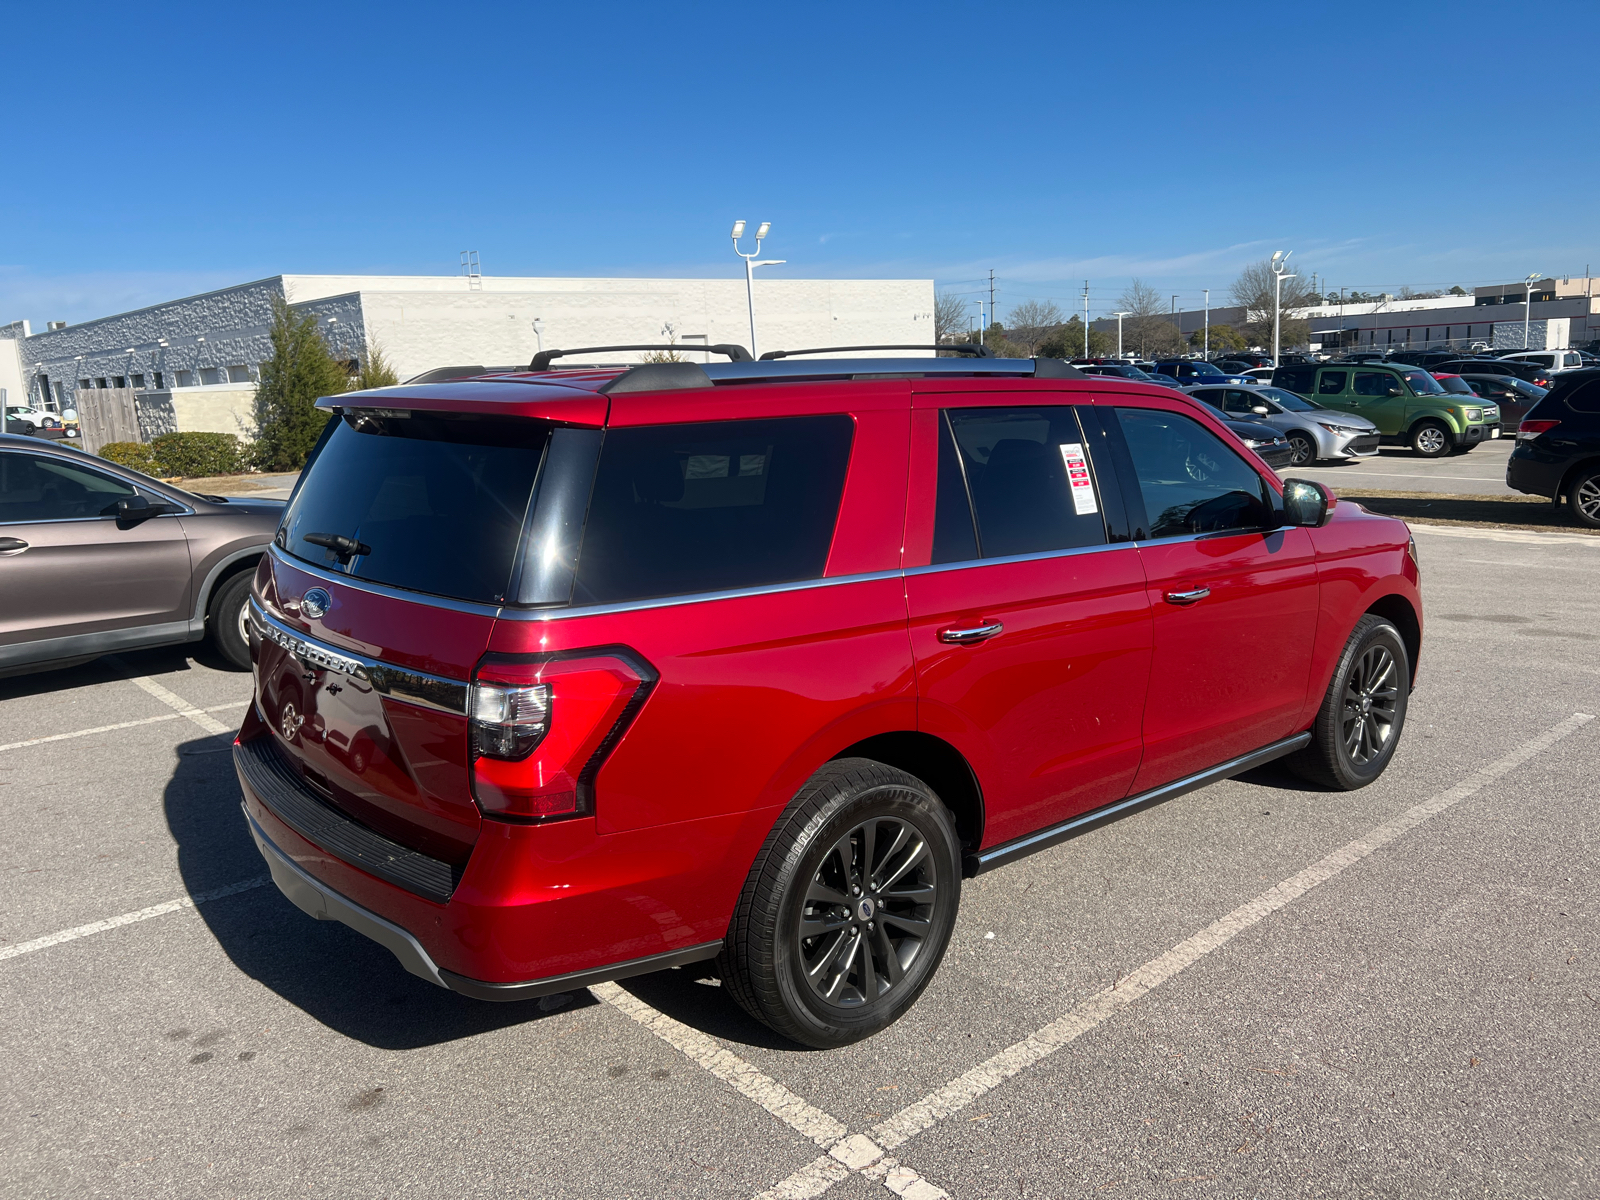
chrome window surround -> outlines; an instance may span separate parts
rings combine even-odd
[[[418,672],[374,659],[350,654],[296,632],[269,615],[252,598],[249,608],[251,624],[258,637],[277,644],[307,666],[336,671],[369,682],[375,691],[394,700],[461,715],[466,714],[468,683]]]

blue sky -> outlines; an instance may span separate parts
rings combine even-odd
[[[1284,247],[1328,284],[1369,290],[1511,281],[1533,270],[1575,275],[1599,260],[1600,127],[1589,61],[1600,30],[1600,4],[1407,4],[784,5],[287,3],[267,5],[28,5],[7,15],[8,180],[0,196],[0,320],[78,320],[278,272],[456,273],[458,250],[477,248],[486,274],[738,276],[726,234],[733,217],[775,223],[765,250],[789,277],[929,277],[956,291],[995,270],[1001,310],[1030,297],[1076,308],[1087,277],[1094,314],[1110,310],[1133,275],[1193,306],[1206,286],[1217,301],[1242,265]]]

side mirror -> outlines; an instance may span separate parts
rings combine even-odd
[[[1284,483],[1282,499],[1283,505],[1280,527],[1321,527],[1327,522],[1331,506],[1331,495],[1324,486],[1317,482],[1288,478]]]
[[[1405,390],[1401,385],[1395,384],[1391,384],[1388,388],[1386,395],[1393,397],[1405,396]]]
[[[118,499],[110,510],[115,514],[119,528],[129,528],[149,518],[173,511],[173,507],[164,502],[153,502],[142,494],[136,494]]]
[[[1255,414],[1262,416],[1270,415],[1270,411],[1266,406],[1259,405],[1252,407],[1251,411]]]

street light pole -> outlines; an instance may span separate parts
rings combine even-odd
[[[1525,279],[1525,309],[1524,332],[1524,343],[1523,350],[1527,351],[1530,347],[1531,291],[1533,285],[1542,277],[1540,273],[1532,273]]]
[[[1112,314],[1117,318],[1118,326],[1117,356],[1120,360],[1123,356],[1123,318],[1128,315],[1132,315],[1131,312],[1123,311],[1119,311]]]
[[[744,259],[747,281],[747,295],[751,340],[751,355],[759,358],[753,302],[753,268],[765,265],[780,265],[787,260],[759,260],[760,246],[770,229],[770,222],[762,222],[755,233],[755,249],[748,254],[738,249],[738,243],[744,232],[746,222],[738,219],[733,225],[731,235],[735,254]]]
[[[1273,340],[1273,366],[1277,367],[1280,354],[1281,310],[1281,284],[1284,279],[1297,277],[1292,273],[1286,272],[1287,259],[1293,252],[1278,251],[1272,256],[1271,269],[1275,278]]]
[[[1171,298],[1171,312],[1174,319],[1174,323],[1175,329],[1179,337],[1180,345],[1179,353],[1181,353],[1182,340],[1181,327],[1181,323],[1176,311],[1176,302],[1179,296],[1175,294]]]

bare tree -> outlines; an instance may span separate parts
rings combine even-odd
[[[1059,307],[1052,301],[1028,300],[1011,308],[1007,316],[1006,335],[1009,340],[1026,350],[1026,356],[1033,358],[1039,345],[1056,327],[1062,325],[1065,319]]]
[[[1130,349],[1142,357],[1175,353],[1182,349],[1182,337],[1168,310],[1166,300],[1156,289],[1135,278],[1119,298],[1118,307],[1131,315],[1124,319],[1123,331],[1125,352]]]
[[[935,309],[935,336],[937,342],[964,340],[975,328],[970,302],[956,293],[942,292],[936,296]]]
[[[1234,303],[1246,310],[1245,331],[1255,344],[1270,347],[1273,341],[1274,299],[1275,278],[1270,260],[1262,260],[1246,267],[1230,288],[1230,296]],[[1306,322],[1288,317],[1289,310],[1303,308],[1316,304],[1319,300],[1310,285],[1310,272],[1302,268],[1296,271],[1296,278],[1284,278],[1279,302],[1283,318],[1279,339],[1283,346],[1292,346],[1307,340],[1309,327]]]

